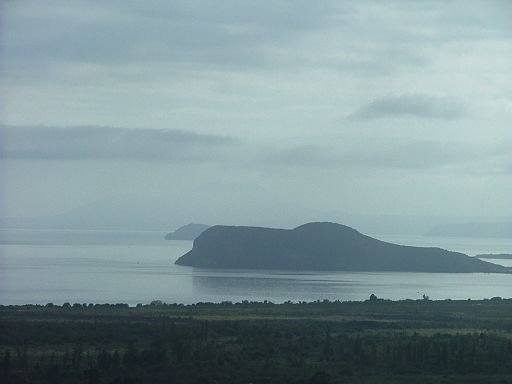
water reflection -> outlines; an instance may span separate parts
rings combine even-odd
[[[373,293],[380,297],[392,299],[420,299],[424,294],[434,299],[454,298],[452,299],[481,298],[497,296],[512,297],[511,275],[480,274],[447,274],[384,272],[375,273],[353,272],[294,274],[279,274],[268,272],[250,273],[193,271],[192,278],[194,293],[198,296],[214,298],[228,298],[233,301],[248,300],[270,300],[278,302],[289,300],[295,301],[306,300],[365,300]]]

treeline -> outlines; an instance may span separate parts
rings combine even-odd
[[[109,310],[132,309],[136,308],[140,310],[184,310],[188,311],[196,309],[213,310],[225,310],[231,308],[241,309],[246,308],[252,310],[265,307],[280,311],[293,309],[294,310],[306,309],[309,313],[315,307],[322,310],[328,309],[342,311],[360,310],[366,307],[372,309],[379,308],[379,312],[400,312],[414,307],[419,308],[429,305],[428,310],[445,312],[456,309],[460,311],[476,306],[488,306],[499,305],[497,309],[512,308],[512,298],[495,297],[481,300],[453,300],[449,299],[441,300],[430,300],[429,296],[424,294],[422,299],[408,299],[396,301],[379,298],[373,294],[366,301],[321,300],[309,301],[286,301],[282,303],[276,303],[267,300],[261,301],[254,301],[244,300],[239,302],[223,301],[218,303],[210,302],[200,302],[191,304],[175,303],[169,303],[159,300],[154,300],[147,304],[140,303],[132,306],[126,303],[74,303],[66,302],[61,305],[52,303],[42,304],[8,305],[0,305],[0,311],[5,312],[11,311],[22,312],[32,309],[40,312],[43,308],[49,311],[56,310]]]
[[[424,294],[421,299],[407,299],[394,301],[377,297],[375,294],[371,294],[367,300],[359,301],[328,300],[328,299],[309,301],[293,301],[289,300],[281,303],[275,303],[269,300],[257,301],[243,300],[239,302],[234,302],[229,300],[218,302],[199,302],[190,304],[176,303],[170,303],[160,300],[155,300],[145,304],[141,303],[131,306],[126,303],[74,303],[66,302],[61,305],[50,302],[46,304],[3,305],[0,305],[0,309],[23,309],[32,308],[39,309],[43,308],[52,309],[95,309],[102,308],[109,309],[132,308],[166,308],[170,309],[175,308],[218,307],[227,307],[231,306],[240,307],[273,306],[281,307],[286,306],[303,307],[323,305],[327,305],[358,306],[366,304],[384,304],[390,308],[428,302],[432,305],[445,307],[448,306],[452,307],[455,305],[461,306],[489,304],[497,303],[503,306],[507,304],[512,306],[512,298],[493,297],[488,299],[474,300],[470,298],[466,300],[454,300],[450,299],[440,300],[430,300],[430,297]]]
[[[57,320],[95,320],[100,318],[132,321],[134,319],[149,321],[157,320],[162,317],[192,317],[196,319],[230,319],[234,317],[238,319],[269,318],[320,318],[334,320],[354,321],[363,327],[408,329],[423,328],[451,328],[492,329],[512,332],[512,299],[495,298],[482,300],[446,300],[438,301],[430,300],[425,294],[423,299],[394,301],[380,299],[372,294],[368,300],[356,302],[346,301],[322,301],[275,304],[271,302],[253,302],[245,301],[238,303],[227,301],[220,303],[170,304],[160,301],[154,301],[148,304],[139,304],[135,307],[130,307],[126,304],[82,304],[78,303],[59,305],[50,304],[44,305],[0,306],[0,316],[5,319],[30,320],[35,316],[40,319]],[[364,325],[364,321],[373,323]]]

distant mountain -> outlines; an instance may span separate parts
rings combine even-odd
[[[210,194],[207,186],[193,190],[202,191],[200,195],[195,196],[193,203],[185,201],[181,192],[169,191],[164,194],[151,196],[123,193],[103,197],[97,200],[51,216],[29,217],[5,217],[6,213],[0,209],[0,228],[35,229],[109,230],[114,231],[166,231],[170,228],[175,228],[189,221],[192,216],[200,223],[216,223],[230,225],[237,223],[253,226],[292,228],[302,223],[322,220],[345,223],[362,231],[367,234],[380,235],[423,235],[432,228],[442,224],[473,222],[512,222],[511,216],[490,217],[473,217],[373,214],[363,214],[332,210],[326,211],[314,209],[276,199],[264,191],[258,191],[258,200],[246,205],[247,195],[243,193],[245,185],[238,186],[236,195],[232,194],[234,187],[230,184],[225,186],[225,194]],[[230,199],[222,198],[229,193]]]
[[[512,259],[512,254],[479,254],[474,257],[481,259]]]
[[[194,240],[204,231],[210,227],[204,224],[197,224],[193,223],[181,227],[177,229],[177,230],[166,235],[165,238],[167,240]]]
[[[426,234],[430,236],[442,236],[465,237],[477,237],[500,238],[512,238],[512,222],[488,222],[486,223],[474,223],[448,224],[438,225],[433,228]]]
[[[459,253],[447,251],[439,248],[426,248],[396,245],[378,240],[362,234],[354,229],[343,225],[325,222],[318,222],[303,225],[291,230],[254,227],[222,226],[214,226],[206,230],[194,241],[193,249],[177,260],[175,264],[207,268],[269,269],[292,270],[334,270],[357,271],[404,271],[427,272],[505,272],[506,268]]]

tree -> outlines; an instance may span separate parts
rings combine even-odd
[[[111,364],[111,357],[109,353],[104,349],[102,349],[99,353],[97,357],[97,364],[99,369],[101,370],[105,370],[109,368]]]
[[[329,384],[331,381],[331,377],[327,372],[320,370],[319,370],[310,378],[309,383],[312,384]]]
[[[11,357],[10,352],[11,351],[8,350],[4,351],[4,355],[2,365],[4,377],[6,377],[6,378],[10,376],[11,364]]]
[[[333,351],[331,343],[331,337],[329,329],[327,329],[325,338],[324,342],[323,351],[324,359],[327,360],[331,360],[333,355]]]

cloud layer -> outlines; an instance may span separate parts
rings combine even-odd
[[[239,204],[261,201],[261,189],[277,200],[292,200],[295,205],[328,211],[339,205],[354,212],[469,212],[512,213],[509,150],[512,139],[512,75],[512,2],[503,0],[407,1],[278,0],[269,2],[243,0],[109,1],[25,0],[0,2],[0,192],[11,215],[51,214],[127,190],[148,197],[156,190],[164,196],[172,194],[181,207],[196,207],[206,194],[224,202],[220,214],[238,209],[231,199],[236,190]]]
[[[344,170],[365,169],[369,171],[398,170],[404,172],[415,170],[429,170],[462,166],[464,164],[476,164],[478,169],[488,167],[490,173],[503,173],[510,161],[507,143],[477,145],[468,141],[452,140],[396,139],[384,138],[367,141],[348,136],[333,136],[322,144],[300,143],[251,143],[237,137],[202,134],[177,130],[151,129],[134,129],[92,126],[69,127],[29,126],[1,126],[0,131],[0,158],[7,160],[43,160],[74,161],[78,160],[97,161],[110,161],[114,160],[147,162],[174,163],[187,167],[197,164],[222,165],[232,169],[266,172],[272,172],[277,169],[294,169],[307,174],[316,170]]]
[[[6,126],[0,128],[4,139],[0,156],[6,159],[59,160],[111,160],[115,159],[149,161],[163,161],[196,162],[205,161],[218,154],[224,149],[233,144],[234,140],[226,136],[200,134],[176,130],[150,129],[129,129],[91,126],[87,127],[18,127]]]

